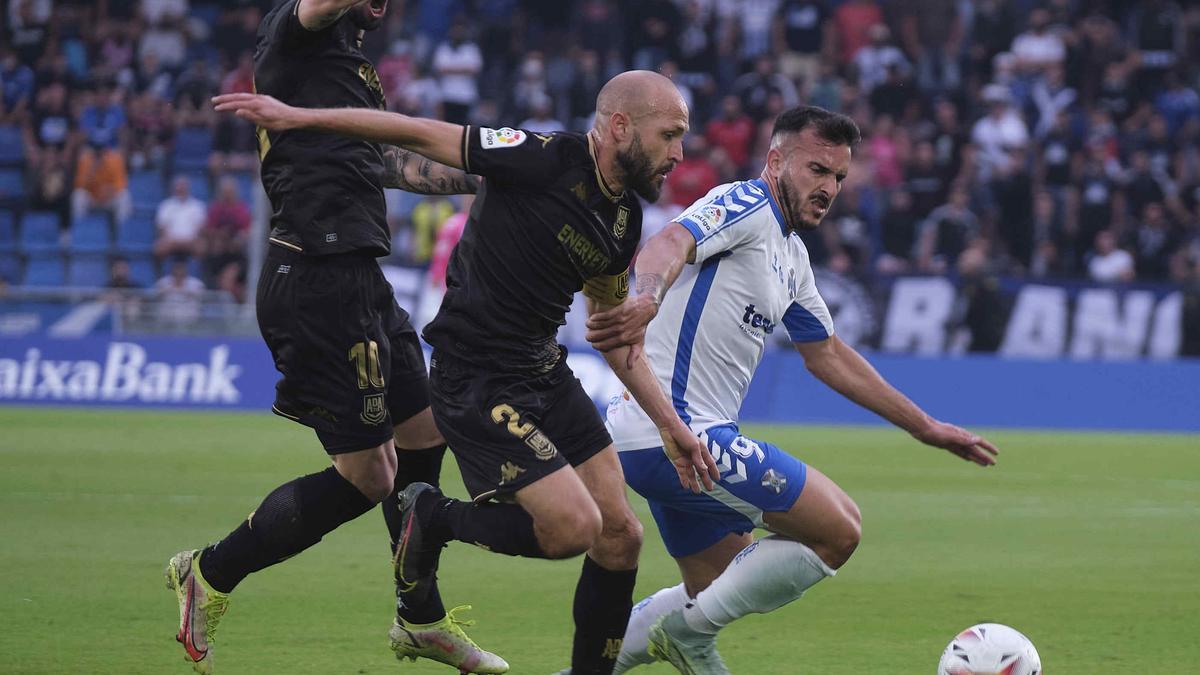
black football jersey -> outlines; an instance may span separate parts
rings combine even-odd
[[[380,144],[307,130],[270,131],[258,129],[262,182],[272,204],[271,241],[314,256],[362,250],[381,257],[391,250],[382,181],[383,161]],[[375,68],[359,49],[357,28],[347,16],[321,31],[310,31],[301,24],[296,13],[299,0],[285,0],[265,16],[258,30],[255,57],[255,90],[294,106],[312,108],[352,107],[385,109],[384,94]]]
[[[619,304],[627,294],[627,272],[641,234],[641,207],[633,193],[611,194],[598,170],[589,136],[572,133],[534,133],[516,129],[466,126],[462,141],[462,162],[467,172],[485,177],[447,271],[446,294],[437,317],[425,328],[424,337],[437,351],[493,369],[536,372],[552,366],[561,355],[555,338],[576,293],[581,290],[607,304]]]

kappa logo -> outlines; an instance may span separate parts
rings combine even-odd
[[[501,465],[500,470],[501,478],[500,485],[508,484],[516,480],[518,476],[527,470],[517,465],[510,461],[508,461]]]
[[[525,142],[527,135],[524,131],[507,127],[495,129],[480,127],[480,140],[482,149],[509,148],[518,146]]]

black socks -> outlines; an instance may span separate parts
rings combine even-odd
[[[583,567],[576,590],[573,609],[575,627],[571,666],[571,675],[611,674],[620,651],[632,607],[637,570],[612,571],[602,567],[589,556],[585,555]]]
[[[536,558],[547,558],[537,541],[532,516],[517,504],[499,503],[477,504],[443,497],[432,504],[432,512],[424,522],[429,523],[430,536],[448,541],[455,540],[477,545],[491,551],[508,555]]]
[[[330,466],[323,471],[298,478],[277,488],[266,497],[255,511],[223,540],[204,549],[200,560],[201,574],[216,591],[229,592],[248,575],[297,554],[320,541],[324,535],[373,508],[374,503]]]
[[[394,556],[402,531],[402,525],[397,494],[412,482],[424,482],[435,486],[439,484],[441,467],[446,447],[441,445],[430,448],[417,450],[396,448],[397,462],[397,471],[394,491],[381,503],[391,542],[391,551]],[[443,618],[446,612],[436,583],[421,584],[412,591],[403,593],[396,587],[397,617],[414,624],[426,624],[435,622]],[[440,556],[440,550],[428,556],[432,572]]]

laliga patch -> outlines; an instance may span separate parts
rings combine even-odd
[[[685,218],[701,229],[706,235],[712,233],[720,224],[724,222],[727,213],[724,207],[714,204],[704,206],[687,216]]]
[[[481,145],[482,149],[507,148],[515,147],[523,143],[527,138],[527,134],[521,130],[506,127],[498,129],[493,129],[481,127],[480,132]]]

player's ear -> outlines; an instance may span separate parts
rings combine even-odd
[[[771,147],[768,152],[766,160],[767,168],[772,175],[777,176],[782,173],[784,159],[783,154],[778,147]]]
[[[624,144],[632,133],[632,121],[626,113],[622,112],[614,112],[611,116],[609,122],[610,131],[615,141],[619,144]]]

